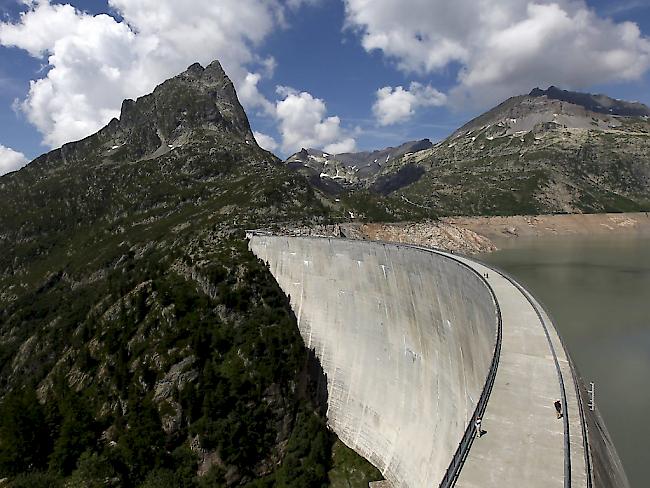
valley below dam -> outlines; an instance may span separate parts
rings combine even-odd
[[[650,436],[648,417],[650,410],[650,267],[650,236],[643,233],[600,232],[590,234],[552,236],[527,235],[514,239],[506,237],[494,239],[500,251],[480,254],[478,258],[509,273],[528,288],[545,306],[571,354],[586,385],[592,380],[596,386],[596,406],[602,415],[626,470],[631,486],[636,487],[646,486],[650,475],[647,441]]]

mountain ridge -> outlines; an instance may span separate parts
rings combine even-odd
[[[537,87],[530,91],[529,96],[536,97],[540,97],[545,96],[550,99],[554,99],[568,102],[573,104],[580,105],[593,112],[624,116],[650,116],[650,108],[644,104],[637,102],[629,102],[619,99],[615,99],[603,94],[595,94],[565,90],[558,88],[554,86],[550,86],[547,90],[543,90]]]
[[[625,102],[604,96],[565,91],[551,86],[548,90],[533,89],[530,94],[513,97],[469,121],[446,138],[427,148],[391,159],[369,175],[354,171],[342,164],[323,164],[327,158],[312,156],[310,161],[293,160],[320,172],[320,180],[328,180],[329,186],[320,182],[325,192],[334,185],[339,193],[346,188],[400,199],[414,210],[426,209],[439,215],[496,215],[633,211],[646,211],[650,206],[650,160],[648,156],[650,125],[645,114],[650,109],[642,104]]]
[[[416,179],[419,173],[407,170],[408,177],[401,176],[387,181],[381,177],[382,168],[393,160],[433,147],[429,138],[418,140],[408,141],[398,146],[375,150],[352,153],[330,154],[317,149],[303,149],[284,160],[287,166],[305,176],[313,186],[329,194],[337,195],[349,190],[362,189],[370,189],[379,194],[385,194],[387,189],[397,188]]]

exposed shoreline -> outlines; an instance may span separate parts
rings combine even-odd
[[[506,247],[518,239],[529,238],[545,238],[594,235],[599,236],[614,235],[630,237],[637,236],[650,236],[650,214],[642,213],[619,213],[615,214],[568,214],[525,216],[448,217],[435,221],[384,223],[369,223],[353,222],[330,225],[319,225],[311,227],[299,227],[281,228],[280,233],[329,237],[343,237],[352,239],[371,240],[413,244],[469,255],[496,251],[501,247]]]
[[[481,217],[457,217],[445,218],[441,220],[445,224],[474,232],[490,240],[497,248],[521,238],[583,236],[591,235],[598,236],[650,236],[650,214],[641,212],[636,213],[578,214],[539,215],[535,216]]]

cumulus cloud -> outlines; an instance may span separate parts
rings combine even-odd
[[[554,84],[577,88],[614,81],[638,80],[650,67],[650,40],[642,35],[637,25],[630,22],[619,23],[600,17],[581,0],[540,0],[534,1],[508,0],[411,0],[407,9],[401,0],[344,0],[347,27],[359,31],[363,48],[369,51],[379,50],[405,72],[428,74],[459,67],[456,86],[450,92],[452,102],[456,104],[467,102],[487,104],[514,94],[526,92],[535,86]]]
[[[275,139],[271,136],[261,132],[254,131],[254,136],[259,146],[264,149],[271,152],[277,149],[279,145]]]
[[[380,125],[384,126],[407,121],[415,114],[416,107],[439,106],[446,104],[446,96],[431,86],[425,86],[416,82],[412,82],[409,88],[405,90],[402,86],[392,87],[388,86],[378,89],[376,93],[376,101],[373,106],[373,112],[377,119]]]
[[[275,112],[279,123],[279,130],[282,137],[282,150],[287,153],[296,151],[303,147],[323,148],[327,152],[336,153],[352,151],[356,145],[354,138],[346,136],[341,127],[341,122],[338,116],[327,116],[327,110],[325,102],[321,99],[317,98],[306,92],[300,92],[287,87],[278,87],[277,93],[285,98],[276,102]]]
[[[0,145],[0,176],[19,169],[27,164],[28,160],[23,153],[14,150],[1,144]]]
[[[324,146],[324,151],[331,154],[339,154],[353,152],[356,148],[356,141],[353,137],[348,137],[336,142]]]
[[[275,108],[272,102],[267,99],[259,90],[257,85],[262,78],[262,75],[258,73],[252,73],[248,72],[245,76],[238,84],[237,89],[237,95],[247,109],[260,109],[261,113],[267,115],[274,115],[275,111]]]
[[[276,28],[284,24],[284,6],[278,0],[194,0],[190,9],[185,3],[172,0],[108,0],[120,17],[86,14],[67,4],[55,4],[45,0],[25,2],[26,8],[18,22],[0,22],[0,45],[17,47],[47,62],[45,76],[32,82],[28,96],[20,106],[28,118],[43,135],[45,143],[52,146],[83,137],[97,130],[119,113],[121,101],[148,93],[159,83],[181,71],[195,61],[205,64],[218,58],[237,86],[243,105],[267,113],[273,111],[273,104],[263,97],[257,86],[263,75],[271,76],[276,63],[272,58],[260,59],[254,49]]]

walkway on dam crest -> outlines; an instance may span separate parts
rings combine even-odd
[[[526,291],[498,272],[474,260],[440,252],[468,265],[486,278],[500,305],[502,317],[502,343],[498,370],[482,423],[485,434],[474,441],[455,486],[459,488],[526,487],[532,488],[567,487],[587,487],[583,438],[576,388],[567,356],[555,329],[543,309]],[[562,397],[562,387],[554,358],[554,351],[563,380],[567,406],[568,432],[564,420],[556,418],[554,402]],[[571,481],[565,480],[569,468]]]

